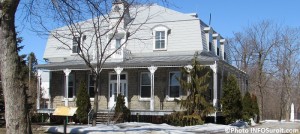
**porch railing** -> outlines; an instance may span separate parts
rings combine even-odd
[[[90,120],[94,119],[93,118],[94,110],[92,108],[88,113],[87,117],[88,115],[88,126],[90,124]]]
[[[114,104],[114,106],[109,110],[107,116],[108,114],[108,118],[107,125],[109,125],[112,117],[114,117],[114,115],[111,115],[112,111],[115,110],[116,104]]]

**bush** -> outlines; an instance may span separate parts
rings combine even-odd
[[[254,120],[257,124],[258,123],[260,119],[259,114],[259,108],[257,100],[257,98],[253,93],[251,97],[252,101],[252,105]]]
[[[252,99],[250,93],[248,92],[247,91],[243,99],[243,120],[248,122],[249,124],[251,123],[250,118],[253,118],[254,114],[253,107]]]
[[[196,114],[188,115],[186,111],[183,111],[179,112],[175,112],[169,115],[166,115],[166,120],[168,125],[169,124],[175,126],[185,126],[200,125],[204,124],[204,121],[202,120],[200,115],[198,114]]]
[[[223,97],[221,100],[223,114],[225,118],[225,123],[228,124],[235,122],[237,120],[242,119],[242,108],[243,110],[242,102],[242,98],[237,82],[236,77],[232,75],[227,76],[227,80],[224,84],[223,91]]]
[[[116,121],[119,122],[129,121],[130,117],[130,113],[131,114],[129,109],[125,106],[125,100],[123,95],[119,94],[117,98],[116,106],[115,109],[115,113],[114,117],[117,118]]]
[[[188,71],[184,68],[181,69],[181,75],[182,77],[176,79],[178,80],[183,91],[187,93],[188,92],[187,96],[183,99],[177,100],[180,104],[181,108],[186,109],[187,114],[185,115],[193,115],[197,114],[198,115],[203,119],[209,114],[215,111],[214,107],[213,106],[208,100],[209,100],[208,93],[210,77],[210,69],[207,67],[203,66],[197,61],[199,54],[197,53],[196,52],[192,61],[192,68]],[[186,76],[191,77],[190,81],[187,80]]]
[[[80,84],[79,90],[76,97],[77,98],[76,101],[76,105],[78,108],[76,112],[76,120],[77,118],[80,123],[87,123],[88,119],[88,113],[91,108],[90,98],[88,94],[87,87],[86,89],[86,84],[82,81]]]

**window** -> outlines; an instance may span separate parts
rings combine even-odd
[[[165,40],[166,42],[165,37],[165,31],[156,31],[155,34],[155,49],[165,49]]]
[[[88,87],[88,91],[90,98],[94,98],[95,96],[95,92],[94,91],[95,87],[94,83],[95,85],[93,78],[94,80],[94,76],[93,75],[89,75],[89,80],[88,78],[89,82],[87,83],[89,83]]]
[[[153,50],[167,50],[168,38],[168,34],[170,33],[170,29],[165,26],[161,25],[157,26],[156,25],[153,29]]]
[[[73,37],[72,51],[72,53],[79,53],[80,37],[78,36],[74,36],[76,37]]]
[[[141,73],[140,82],[140,97],[143,98],[150,98],[151,96],[151,77],[150,72],[143,72]]]
[[[110,80],[117,80],[117,75],[116,74],[112,74],[110,77]]]
[[[213,43],[209,42],[209,51],[212,51],[212,44]]]
[[[120,80],[126,80],[126,74],[120,74]]]
[[[171,98],[175,98],[180,96],[180,82],[176,79],[180,78],[180,72],[178,71],[174,72],[170,72],[169,77],[169,97]]]
[[[121,44],[121,39],[116,39],[116,49],[120,48]]]
[[[74,80],[75,82],[75,78],[74,74],[69,74],[68,90],[68,98],[73,98],[75,94],[74,90],[75,88],[75,84]]]
[[[224,60],[226,60],[227,56],[225,51],[224,54]]]
[[[110,76],[110,80],[117,80],[117,74],[113,74],[111,75]],[[120,74],[120,80],[126,80],[126,74]]]
[[[219,57],[219,51],[220,51],[218,46],[217,49],[217,54]]]

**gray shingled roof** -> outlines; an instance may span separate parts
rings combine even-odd
[[[121,61],[123,62],[107,62],[104,64],[104,68],[113,68],[117,67],[130,68],[142,67],[157,66],[159,67],[182,66],[190,64],[194,56],[194,55],[170,55],[166,56],[157,56],[137,57],[132,57],[132,59]],[[74,69],[86,69],[88,68],[83,61],[68,61],[66,62],[62,62],[43,64],[37,65],[36,67],[40,69],[58,70],[67,69],[65,68]],[[218,60],[218,58],[209,54],[210,53],[201,52],[198,58],[201,64],[207,65],[212,64],[216,61]]]

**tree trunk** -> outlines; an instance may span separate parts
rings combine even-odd
[[[287,90],[286,99],[286,104],[285,109],[286,107],[285,112],[285,121],[289,122],[290,120],[291,106],[291,99],[290,95],[291,97],[290,92],[291,89],[287,88],[289,89],[285,89]]]
[[[263,61],[262,52],[259,52],[258,61],[258,72],[259,70],[258,74],[259,72],[258,76],[259,78],[257,79],[259,79],[258,83],[258,87],[260,94],[260,110],[259,108],[260,112],[260,120],[264,120],[264,115],[265,117],[264,112],[264,91],[263,91],[265,87],[263,87],[263,67],[264,63]]]
[[[19,56],[18,58],[15,26],[14,22],[15,18],[15,13],[19,4],[19,0],[0,0],[0,54],[1,74],[2,84],[5,102],[6,134],[24,134],[31,133],[30,130],[31,126],[29,125],[26,107],[26,97],[25,86],[20,75]]]
[[[99,79],[99,74],[97,74],[94,80],[95,81],[94,83],[95,87],[94,91],[95,91],[94,101],[94,105],[93,109],[94,111],[93,115],[92,126],[96,126],[96,121],[98,109],[98,98],[99,92],[98,94],[99,90],[99,83],[100,77]]]

